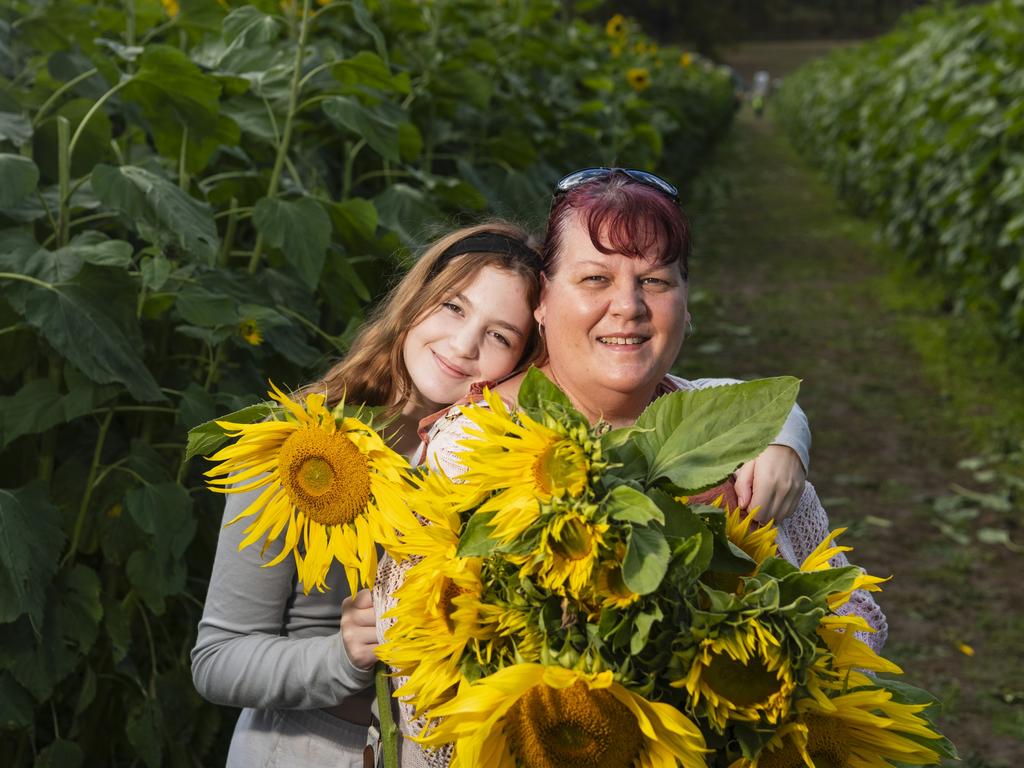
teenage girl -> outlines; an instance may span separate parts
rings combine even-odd
[[[227,762],[228,767],[361,768],[371,720],[372,679],[377,641],[374,610],[368,589],[350,596],[342,566],[334,562],[327,576],[328,591],[304,593],[291,558],[272,568],[259,568],[278,554],[283,541],[273,542],[261,556],[258,546],[239,551],[245,525],[236,524],[221,529],[205,607],[192,657],[193,680],[200,694],[215,703],[242,708],[232,739]],[[329,407],[341,401],[387,407],[395,417],[389,428],[391,447],[418,464],[419,420],[465,397],[472,382],[498,379],[540,358],[542,345],[532,315],[539,296],[539,257],[524,230],[503,221],[453,231],[430,246],[379,307],[356,339],[349,354],[303,392],[324,392]],[[253,501],[260,490],[227,496],[224,523],[234,518]]]

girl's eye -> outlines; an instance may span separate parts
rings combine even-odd
[[[491,334],[493,338],[501,344],[506,347],[511,347],[511,343],[505,336],[498,332],[492,332]]]
[[[442,306],[446,309],[457,314],[462,314],[462,310],[461,306],[456,303],[452,302],[443,302]]]

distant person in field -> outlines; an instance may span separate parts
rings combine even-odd
[[[751,94],[751,104],[755,114],[759,117],[762,115],[766,101],[771,89],[771,79],[769,73],[763,69],[755,72]]]

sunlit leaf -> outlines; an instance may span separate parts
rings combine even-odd
[[[680,489],[696,490],[710,487],[721,481],[745,461],[757,455],[778,434],[795,401],[800,382],[789,376],[739,384],[676,392],[659,398],[637,419],[636,426],[653,429],[638,434],[636,440],[649,459],[648,483],[664,477]]]

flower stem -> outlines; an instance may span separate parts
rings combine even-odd
[[[378,662],[376,666],[375,677],[376,697],[380,722],[381,744],[384,768],[398,768],[398,731],[392,715],[391,702],[391,694],[387,668],[383,662]]]
[[[300,90],[302,67],[310,22],[310,14],[311,0],[304,0],[291,82],[288,107],[281,137],[266,194],[266,198],[275,198],[290,143]],[[264,237],[260,233],[254,246],[248,269],[249,274],[256,274],[263,248]]]
[[[81,503],[75,523],[70,546],[61,563],[62,566],[73,558],[78,546],[82,530],[95,484],[96,474],[98,470],[106,436],[115,410],[111,409],[106,414],[101,424],[95,445],[89,473]]]

